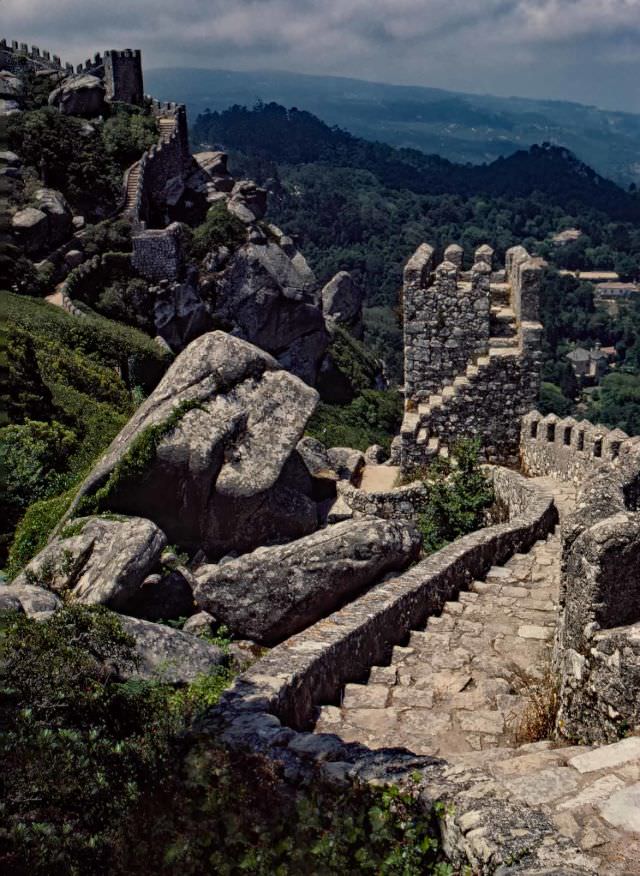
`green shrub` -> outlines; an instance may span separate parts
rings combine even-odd
[[[196,260],[201,260],[212,250],[220,246],[226,246],[232,251],[246,242],[246,227],[235,217],[228,212],[225,204],[216,204],[208,212],[205,222],[193,231],[192,239],[189,246],[191,257]]]
[[[102,255],[108,252],[130,253],[132,249],[131,236],[131,224],[124,220],[107,220],[95,225],[90,225],[84,230],[82,242],[83,249],[87,258],[91,258],[97,255]]]
[[[132,830],[142,798],[173,772],[176,756],[174,739],[186,722],[216,700],[228,679],[224,674],[178,695],[169,686],[133,681],[121,684],[113,668],[132,669],[136,662],[132,639],[124,633],[116,615],[103,608],[74,607],[61,609],[45,624],[19,616],[4,616],[0,633],[0,756],[4,765],[0,776],[0,868],[5,873],[61,875],[117,872],[117,853],[127,823]]]
[[[494,500],[493,491],[479,464],[480,442],[476,439],[457,442],[453,450],[454,467],[443,461],[439,461],[428,467],[424,475],[424,482],[428,492],[424,513],[419,516],[418,525],[423,537],[423,550],[428,553],[436,551],[458,538],[483,526],[485,512]]]
[[[333,373],[329,372],[325,380],[321,374],[317,385],[322,398],[329,402],[342,403],[350,401],[356,396],[367,390],[375,388],[381,369],[380,363],[375,355],[361,342],[356,339],[343,326],[335,326],[332,331],[332,337],[328,352],[335,369]]]
[[[373,444],[379,444],[388,449],[392,439],[398,432],[402,418],[403,405],[401,395],[395,390],[382,391],[366,390],[348,405],[343,406],[320,403],[308,424],[307,429],[308,434],[324,443],[327,447],[340,446],[352,447],[363,451]]]
[[[98,316],[73,317],[62,310],[45,302],[0,291],[0,323],[18,326],[32,335],[38,335],[60,343],[72,350],[88,355],[100,364],[117,369],[129,387],[139,385],[146,391],[153,390],[171,360],[171,356],[154,342],[152,338],[133,328],[121,325]]]
[[[59,496],[35,502],[30,506],[17,526],[9,553],[7,572],[10,578],[15,577],[26,564],[46,545],[49,536],[55,526],[59,523],[71,504],[75,494],[75,488]]]

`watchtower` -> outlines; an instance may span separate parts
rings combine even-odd
[[[123,51],[110,50],[105,52],[104,59],[104,77],[107,99],[111,101],[120,101],[131,104],[142,105],[144,95],[141,50],[135,50],[127,49]]]

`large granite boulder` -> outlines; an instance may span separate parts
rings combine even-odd
[[[233,256],[222,274],[212,279],[209,294],[213,302],[214,315],[224,324],[233,326],[233,333],[273,355],[283,367],[309,384],[314,385],[321,360],[327,348],[329,339],[318,297],[315,277],[302,257],[291,258],[274,240],[260,244],[249,243],[241,247]]]
[[[93,117],[100,116],[104,112],[105,87],[102,81],[97,77],[87,73],[83,73],[66,79],[61,86],[52,91],[49,97],[49,104],[56,107],[59,111],[67,115]]]
[[[119,619],[125,632],[132,636],[135,641],[135,649],[139,661],[135,671],[121,672],[123,675],[173,684],[188,684],[200,675],[212,673],[226,662],[226,656],[221,648],[205,641],[197,636],[188,634],[164,625],[126,616],[120,616]]]
[[[102,604],[114,609],[124,610],[135,601],[142,583],[149,573],[157,567],[166,541],[164,533],[150,520],[138,518],[115,519],[92,517],[76,520],[36,556],[15,580],[15,585],[23,585],[35,580],[55,593],[64,594],[83,604]]]
[[[235,635],[267,645],[272,645],[311,625],[377,581],[388,572],[402,569],[419,556],[421,537],[413,525],[403,521],[387,521],[375,518],[363,518],[338,524],[288,544],[261,548],[223,564],[203,566],[196,570],[195,601],[205,610],[227,625]]]
[[[0,586],[0,612],[7,611],[14,611],[25,614],[31,618],[38,619],[48,616],[62,606],[62,602],[59,597],[42,587],[16,580],[13,584]]]
[[[193,552],[201,548],[214,559],[232,551],[246,551],[266,543],[300,537],[313,531],[318,525],[317,508],[310,496],[310,483],[299,476],[302,465],[293,453],[317,401],[317,393],[297,378],[282,370],[272,357],[248,343],[218,331],[198,337],[174,362],[159,385],[134,415],[84,482],[72,508],[98,505],[102,510],[145,517],[157,523],[172,543]]]
[[[267,191],[257,186],[255,182],[248,180],[240,180],[234,184],[227,206],[228,211],[242,222],[246,224],[252,224],[264,217],[267,206]]]
[[[48,217],[42,210],[31,207],[27,207],[16,212],[11,219],[12,231],[18,245],[22,247],[27,254],[32,255],[42,252],[46,249],[49,235],[49,228]]]
[[[322,289],[322,300],[323,312],[328,324],[336,323],[345,327],[358,339],[362,339],[364,331],[362,310],[364,297],[362,291],[354,282],[350,274],[345,271],[341,271]]]
[[[35,206],[47,216],[48,222],[48,247],[55,247],[67,240],[72,231],[72,225],[73,213],[62,193],[51,188],[42,188],[35,191],[34,198]]]

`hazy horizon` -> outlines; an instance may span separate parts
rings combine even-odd
[[[235,72],[278,72],[339,77],[390,85],[425,87],[472,94],[575,102],[608,110],[640,112],[640,0],[485,0],[482,10],[467,0],[241,0],[184,0],[180,5],[166,0],[112,0],[111,4],[87,0],[0,0],[2,36],[45,48],[76,64],[104,48],[141,47],[147,68],[196,66],[202,69],[229,69]]]

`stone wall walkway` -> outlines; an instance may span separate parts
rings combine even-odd
[[[367,684],[347,684],[340,704],[320,707],[316,731],[336,734],[345,741],[360,741],[372,748],[404,747],[418,754],[437,755],[448,761],[454,771],[480,769],[493,777],[490,793],[498,799],[514,799],[545,810],[562,832],[592,857],[598,873],[613,876],[640,874],[640,738],[632,737],[610,746],[555,748],[551,741],[528,744],[525,724],[531,719],[531,690],[548,687],[560,578],[561,546],[559,528],[544,541],[537,542],[528,554],[517,554],[502,567],[493,567],[483,581],[476,581],[437,617],[430,618],[425,629],[412,633],[405,647],[394,647],[390,665],[372,667]],[[552,488],[561,517],[573,508],[575,488],[541,477],[537,481]]]

